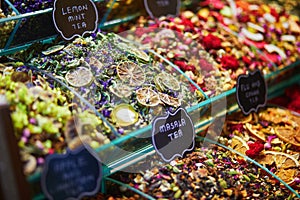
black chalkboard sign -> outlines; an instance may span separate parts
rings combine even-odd
[[[100,162],[97,159],[95,155],[92,155],[92,150],[87,146],[82,146],[77,149],[73,151],[68,150],[66,154],[57,154],[49,155],[46,159],[45,167],[42,173],[41,182],[43,191],[45,195],[48,199],[58,200],[59,199],[79,199],[85,196],[94,195],[99,191],[101,183],[102,174],[102,170]]]
[[[180,0],[144,0],[144,4],[147,11],[149,15],[153,18],[158,18],[158,17],[171,15],[172,16],[176,16],[179,14],[181,2]]]
[[[156,151],[166,162],[170,162],[172,160],[177,156],[181,158],[186,151],[191,151],[194,147],[194,142],[195,132],[193,123],[191,119],[187,113],[184,108],[179,108],[173,113],[169,113],[165,116],[160,116],[155,118],[152,124],[152,142],[154,147]]]
[[[54,24],[57,30],[62,36],[66,40],[70,40],[76,36],[82,36],[87,33],[91,33],[96,31],[98,23],[98,14],[96,6],[92,0],[57,0],[54,2],[53,17]]]
[[[267,86],[263,76],[260,70],[256,70],[256,71],[247,75],[239,75],[237,83],[236,96],[238,104],[243,113],[246,115],[253,111],[257,112],[260,107],[264,107],[266,105],[267,97]]]

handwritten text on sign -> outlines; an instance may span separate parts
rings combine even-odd
[[[99,162],[90,152],[92,150],[87,150],[86,147],[81,147],[74,151],[69,151],[64,155],[60,155],[56,154],[48,156],[46,160],[46,166],[43,172],[41,181],[43,190],[48,199],[65,199],[72,198],[79,199],[83,196],[88,195],[92,195],[98,192],[100,187],[101,177],[101,166]]]
[[[54,22],[56,29],[60,32],[64,39],[69,40],[76,36],[81,36],[87,33],[96,31],[97,27],[98,19],[98,14],[97,9],[93,1],[89,0],[75,0],[77,1],[69,0],[56,0],[54,4],[53,17]]]
[[[236,95],[239,107],[241,108],[242,112],[246,115],[253,111],[257,112],[259,107],[263,107],[266,103],[267,87],[263,76],[259,70],[256,71],[247,75],[240,75],[238,78]]]
[[[187,113],[183,108],[179,108],[173,113],[169,112],[167,116],[162,116],[156,117],[152,125],[152,142],[155,149],[158,154],[167,162],[169,162],[177,156],[182,157],[186,151],[191,151],[194,147],[194,141],[195,133],[193,124],[191,119]]]

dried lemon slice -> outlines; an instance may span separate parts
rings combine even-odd
[[[181,103],[179,99],[171,96],[170,95],[159,92],[159,96],[160,100],[166,104],[171,106],[178,107],[182,104]]]
[[[128,61],[129,62],[123,62],[117,65],[117,73],[119,78],[126,83],[127,83],[131,86],[138,86],[142,85],[145,81],[146,77],[145,78],[145,74],[142,68],[136,64]]]
[[[248,131],[254,136],[259,139],[265,142],[266,142],[266,136],[264,132],[258,130],[263,128],[262,127],[259,123],[258,125],[253,125],[249,123],[246,123],[245,126]]]
[[[128,97],[132,94],[133,90],[132,88],[127,85],[120,82],[117,83],[113,85],[114,86],[109,87],[110,92],[111,92],[115,95],[121,98],[126,98]]]
[[[177,80],[171,75],[167,73],[161,73],[157,75],[154,80],[155,84],[160,88],[158,89],[165,90],[167,89],[176,91],[180,90],[180,84],[178,80]]]
[[[103,64],[95,57],[93,56],[89,58],[89,65],[97,67],[98,69],[102,69],[103,68]]]
[[[156,106],[160,103],[160,99],[158,93],[153,90],[149,87],[145,87],[141,88],[136,91],[136,95],[137,101],[141,104],[145,106],[151,106],[149,107]]]
[[[133,47],[131,48],[129,48],[131,53],[132,53],[140,59],[146,62],[149,62],[150,60],[150,56],[148,54],[141,50],[137,48]]]
[[[41,52],[45,55],[49,55],[58,51],[62,50],[64,47],[64,45],[56,45],[51,47],[50,47],[46,50]]]
[[[114,123],[115,122],[117,125],[122,126],[129,126],[135,124],[138,120],[138,114],[131,105],[127,104],[119,104],[121,105],[117,105],[113,110],[111,114],[111,117]]]
[[[155,75],[154,82],[156,86],[160,91],[164,91],[165,89],[163,85],[162,84],[162,80],[161,76],[157,75],[156,77]]]
[[[299,162],[291,155],[285,153],[270,151],[265,151],[263,156],[259,157],[257,160],[260,164],[267,165],[271,165],[275,164],[276,166],[276,171],[273,173],[276,175],[288,184],[292,184],[299,171]]]
[[[300,147],[300,134],[299,129],[294,129],[294,128],[290,126],[286,126],[282,127],[283,126],[277,126],[279,127],[275,127],[275,132],[278,137],[279,138],[284,141],[284,142],[289,143],[295,146]]]
[[[245,156],[245,153],[248,149],[249,151],[249,148],[246,142],[241,138],[237,136],[234,136],[231,140],[230,147],[238,152],[244,154]]]
[[[85,86],[91,83],[93,79],[93,75],[91,71],[88,69],[84,67],[78,67],[75,69],[73,69],[67,72],[67,73],[65,76],[66,81],[71,85],[75,87],[80,87]]]

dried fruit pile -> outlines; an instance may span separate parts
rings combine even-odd
[[[207,93],[210,97],[235,87],[237,76],[256,69],[260,69],[264,74],[268,74],[293,63],[298,59],[300,52],[299,47],[299,38],[300,22],[298,17],[287,12],[280,6],[273,4],[268,5],[261,3],[248,3],[244,1],[236,1],[237,9],[235,13],[227,2],[222,0],[208,1],[201,2],[195,12],[187,11],[182,12],[178,17],[163,17],[154,20],[140,16],[136,23],[122,26],[117,31],[127,36],[127,38],[142,43],[145,48],[150,48],[154,50],[167,58],[179,67]]]
[[[235,86],[238,75],[246,73],[248,70],[252,71],[256,69],[261,69],[265,75],[275,70],[275,65],[270,60],[259,53],[256,49],[244,44],[242,39],[232,33],[225,30],[224,26],[219,22],[219,18],[224,16],[215,11],[210,13],[207,9],[202,9],[196,14],[189,11],[185,11],[175,18],[169,17],[163,17],[158,20],[147,20],[142,16],[132,27],[130,31],[121,32],[121,34],[132,40],[136,41],[143,44],[144,48],[150,48],[168,59],[176,65],[201,87],[206,94],[211,97],[233,88]]]
[[[227,139],[222,138],[221,141],[235,150],[252,158],[259,162],[261,164],[265,166],[276,175],[287,183],[296,187],[296,188],[300,186],[299,160],[300,153],[299,149],[300,145],[300,117],[285,109],[273,107],[269,107],[256,114],[251,114],[248,116],[243,116],[240,112],[228,117],[225,124],[223,132],[224,135]]]
[[[300,22],[298,16],[290,14],[282,7],[277,4],[266,4],[262,3],[258,4],[254,3],[248,3],[244,1],[237,1],[236,4],[238,9],[237,18],[238,22],[234,25],[241,35],[247,38],[247,42],[254,44],[260,51],[265,53],[270,60],[282,68],[294,62],[299,59],[300,48],[299,38],[300,40]]]

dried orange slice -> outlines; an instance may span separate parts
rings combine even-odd
[[[180,84],[178,80],[174,78],[171,74],[165,73],[161,73],[157,75],[154,80],[155,83],[158,88],[163,91],[164,90],[172,90],[176,91],[180,90]]]
[[[294,129],[293,127],[289,126],[277,126],[279,127],[275,127],[275,132],[278,137],[279,138],[284,141],[284,142],[289,143],[295,146],[300,147],[300,130],[298,129]]]
[[[235,136],[231,139],[230,147],[238,152],[244,154],[245,156],[245,153],[248,149],[249,151],[249,148],[246,142],[247,141],[244,141],[241,137]]]
[[[179,99],[171,96],[170,95],[159,92],[159,97],[162,102],[166,104],[171,106],[178,107],[182,104],[181,103]]]
[[[138,120],[138,114],[131,105],[127,104],[119,104],[121,105],[117,105],[113,110],[111,114],[111,118],[117,125],[122,126],[129,126],[135,124]]]
[[[290,112],[287,110],[280,108],[275,107],[277,108],[270,107],[263,111],[259,113],[259,117],[261,120],[270,121],[276,124],[284,122],[288,122],[292,116]]]
[[[117,83],[113,85],[114,86],[109,87],[110,92],[111,92],[115,95],[121,98],[126,98],[130,96],[132,94],[133,90],[130,86],[127,85],[120,82]]]
[[[294,178],[298,175],[299,171],[299,163],[292,155],[284,153],[271,151],[265,151],[263,156],[259,157],[257,160],[260,164],[265,165],[274,165],[274,163],[276,167],[276,171],[273,173],[276,175],[288,184],[292,184],[294,180]]]
[[[80,87],[85,86],[91,83],[93,79],[93,75],[91,71],[88,68],[84,67],[78,67],[75,69],[73,69],[67,72],[67,73],[65,76],[66,81],[71,85],[75,87]]]
[[[228,116],[227,116],[226,120],[228,124],[233,124],[248,123],[252,120],[252,114],[250,114],[246,116],[241,112],[237,112],[232,114]]]
[[[123,62],[118,64],[117,69],[117,73],[119,78],[126,83],[127,83],[131,86],[138,86],[142,85],[145,81],[146,77],[145,78],[145,74],[142,68],[136,64],[132,62],[128,61],[129,62]]]
[[[252,135],[261,140],[265,142],[266,142],[266,136],[264,132],[260,130],[263,128],[260,124],[255,125],[249,124],[251,123],[246,123],[245,126],[246,128],[251,134]]]
[[[158,93],[153,90],[149,87],[145,87],[141,88],[136,91],[136,95],[137,101],[141,104],[145,106],[151,106],[149,107],[156,106],[160,103],[160,99]]]

